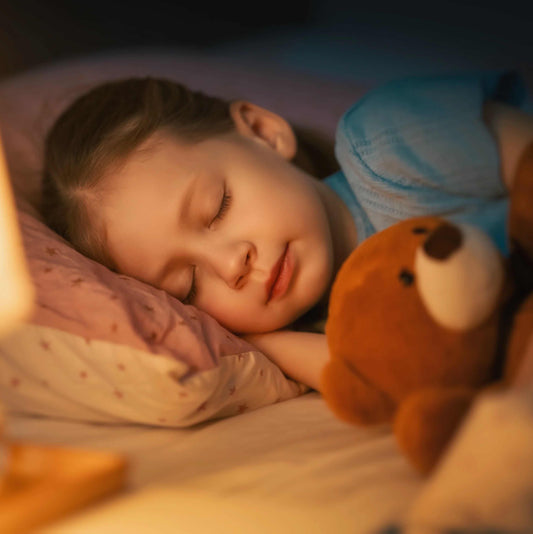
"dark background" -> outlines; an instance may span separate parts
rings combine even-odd
[[[419,1],[388,1],[297,0],[250,2],[219,2],[146,0],[139,2],[52,0],[0,0],[0,76],[6,76],[42,63],[79,55],[110,50],[146,47],[176,47],[211,53],[254,58],[333,75],[346,74],[346,65],[352,66],[357,76],[377,74],[377,78],[420,70],[481,66],[510,66],[529,67],[533,61],[533,36],[532,1],[502,0],[497,2],[473,0]]]
[[[13,72],[41,62],[108,49],[154,46],[183,46],[198,49],[205,49],[224,42],[238,40],[251,35],[263,28],[282,26],[297,26],[309,22],[311,9],[311,0],[288,0],[284,2],[259,2],[252,7],[220,1],[215,3],[193,0],[189,2],[150,0],[123,2],[99,0],[1,0],[0,5],[0,71],[4,73]]]

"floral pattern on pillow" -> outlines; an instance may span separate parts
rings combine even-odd
[[[80,254],[37,219],[27,213],[20,213],[19,218],[30,271],[37,293],[34,315],[29,322],[0,343],[0,398],[11,411],[102,422],[127,421],[166,426],[188,426],[211,419],[235,415],[302,394],[308,388],[285,377],[279,368],[249,344],[226,330],[208,315],[142,282],[113,272]]]

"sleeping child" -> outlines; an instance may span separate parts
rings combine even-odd
[[[519,155],[533,137],[533,117],[519,108],[525,101],[525,88],[520,78],[512,72],[396,80],[368,93],[343,115],[338,126],[335,149],[338,168],[328,167],[328,155],[277,114],[247,101],[223,101],[165,79],[137,78],[114,81],[97,86],[71,104],[56,121],[46,139],[42,211],[48,224],[81,252],[113,270],[135,277],[207,312],[223,326],[251,341],[291,377],[319,390],[321,370],[329,357],[324,333],[300,329],[325,314],[330,287],[341,264],[355,247],[370,235],[404,218],[435,213],[484,228],[505,255],[507,248],[506,235],[507,193]]]

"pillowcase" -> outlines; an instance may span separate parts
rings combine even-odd
[[[134,53],[77,59],[23,73],[0,84],[0,127],[19,211],[20,223],[31,275],[37,291],[35,312],[29,321],[0,343],[0,400],[12,411],[98,422],[126,421],[168,426],[188,426],[214,418],[226,417],[300,395],[309,389],[285,377],[279,368],[249,344],[232,334],[207,315],[140,281],[115,273],[76,252],[71,246],[43,224],[38,213],[43,140],[47,130],[66,104],[93,85],[106,80],[136,75],[165,76],[211,93],[230,98],[245,97],[285,116],[291,121],[332,134],[340,114],[367,88],[314,80],[235,64],[227,61],[175,51],[164,53]]]
[[[31,274],[37,292],[36,307],[32,320],[0,343],[0,386],[2,399],[9,409],[20,412],[105,422],[122,420],[169,426],[188,426],[209,419],[233,415],[300,395],[306,388],[284,377],[278,367],[247,343],[228,332],[209,316],[142,282],[112,272],[105,267],[81,255],[33,216],[22,212],[19,218]]]

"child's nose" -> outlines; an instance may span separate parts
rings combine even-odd
[[[227,244],[212,250],[212,262],[213,268],[217,275],[232,289],[240,289],[245,285],[255,257],[255,248],[251,243],[243,241]]]

